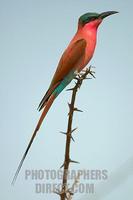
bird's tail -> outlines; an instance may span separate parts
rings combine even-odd
[[[15,182],[20,171],[24,161],[26,157],[31,146],[36,135],[44,119],[52,104],[55,98],[55,96],[53,93],[49,98],[44,109],[42,113],[35,129],[29,143],[25,152],[20,162],[15,174],[13,180],[12,179],[12,184],[13,186]]]

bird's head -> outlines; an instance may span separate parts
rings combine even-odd
[[[105,18],[111,15],[118,13],[117,11],[106,11],[108,12],[104,12],[100,14],[98,13],[87,13],[83,15],[79,18],[79,26],[82,27],[83,27],[87,24],[88,24],[93,27],[97,28],[101,23],[103,20]]]

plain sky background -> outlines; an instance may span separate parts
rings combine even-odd
[[[104,189],[100,189],[102,199],[110,200],[114,199],[129,200],[133,198],[132,182],[133,178],[132,174],[133,168],[133,62],[132,58],[133,50],[133,1],[131,0],[69,0],[59,0],[55,1],[49,0],[22,0],[0,0],[0,125],[0,133],[1,137],[0,144],[0,200],[21,200],[25,199],[36,200],[46,199],[55,200],[60,198],[54,194],[35,194],[34,189],[34,181],[26,181],[24,177],[24,173],[26,169],[58,169],[62,163],[64,158],[64,153],[65,137],[58,132],[66,130],[68,108],[67,103],[70,98],[70,93],[64,91],[58,98],[52,107],[35,140],[24,164],[15,186],[11,187],[11,181],[20,160],[24,152],[40,114],[37,110],[37,106],[48,87],[60,57],[64,50],[75,33],[77,28],[78,17],[87,12],[101,12],[111,10],[119,11],[120,13],[104,20],[98,31],[98,42],[94,57],[91,61],[90,64],[96,67],[96,79],[85,81],[77,97],[76,105],[85,112],[75,114],[73,128],[79,127],[74,137],[77,143],[72,143],[71,154],[71,158],[80,162],[79,165],[71,165],[71,169],[107,169],[109,173],[113,175],[115,182],[109,177],[108,181],[111,182],[109,190]],[[83,199],[82,194],[77,194],[74,199]],[[95,197],[85,196],[83,200],[92,199]],[[100,195],[95,198],[100,200]]]

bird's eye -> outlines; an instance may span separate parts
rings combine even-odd
[[[92,17],[91,20],[92,21],[96,20],[98,18],[96,17]]]

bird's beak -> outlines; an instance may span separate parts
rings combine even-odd
[[[117,11],[106,11],[108,12],[104,12],[99,15],[99,18],[103,19],[111,15],[118,13]]]

